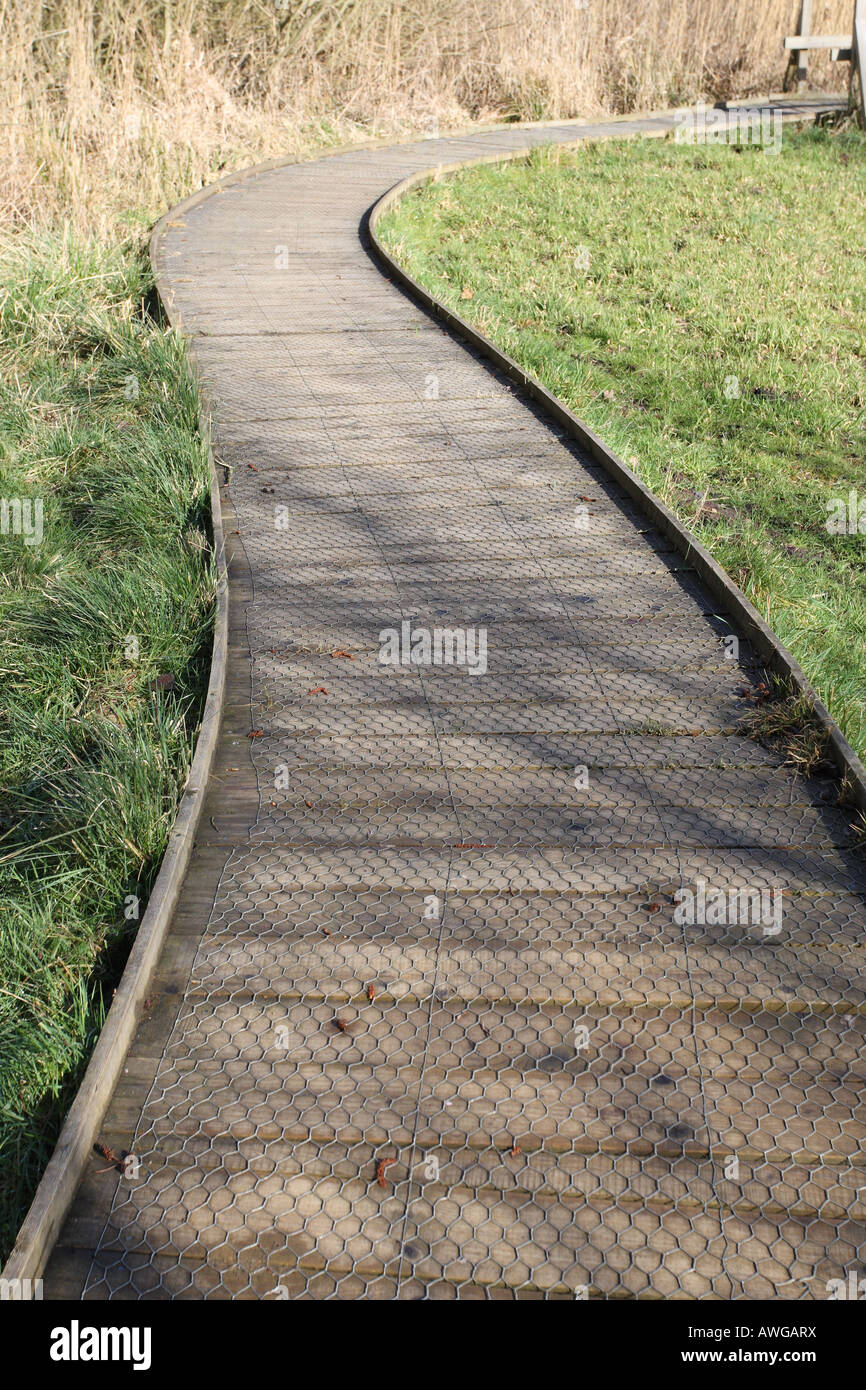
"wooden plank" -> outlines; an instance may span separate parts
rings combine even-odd
[[[815,35],[807,37],[803,35],[786,37],[784,41],[785,48],[800,53],[810,50],[820,50],[847,47],[852,43],[851,35],[838,35],[820,36]]]
[[[801,46],[796,55],[797,62],[796,83],[796,91],[803,91],[807,83],[808,58],[806,53]],[[802,0],[799,30],[802,37],[811,35],[812,11],[812,0]]]
[[[801,41],[810,34],[811,24],[811,0],[801,0],[799,26],[799,34],[796,40],[791,41],[792,50],[786,72],[783,87],[787,91],[795,87],[799,92],[804,87],[807,75],[807,60]],[[790,41],[785,40],[787,47]]]
[[[855,102],[855,87],[860,89],[857,98],[858,118],[861,126],[866,126],[866,0],[857,0],[855,9],[853,51],[849,88],[849,108],[853,111]]]

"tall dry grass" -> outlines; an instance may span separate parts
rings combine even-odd
[[[797,0],[435,0],[62,0],[0,0],[0,213],[7,222],[66,219],[82,230],[101,231],[125,216],[150,215],[224,170],[263,157],[362,136],[403,133],[425,127],[433,117],[446,126],[499,118],[533,119],[611,113],[779,89],[786,59],[780,42],[797,18]],[[827,32],[849,27],[853,0],[815,0],[813,28]],[[839,86],[843,74],[824,57],[812,60],[817,82]]]

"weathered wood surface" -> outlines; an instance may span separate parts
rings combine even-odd
[[[851,34],[845,35],[812,35],[807,37],[801,36],[790,36],[785,38],[785,49],[794,50],[795,54],[809,50],[819,50],[849,47],[852,41]]]
[[[522,394],[384,279],[365,248],[365,213],[387,187],[418,168],[536,143],[671,127],[671,117],[592,127],[550,126],[366,150],[256,174],[181,213],[162,239],[157,269],[173,316],[190,336],[215,414],[217,458],[232,469],[225,494],[232,602],[228,685],[220,743],[192,866],[146,1010],[106,1116],[104,1141],[141,1159],[137,1178],[88,1171],[46,1274],[47,1298],[244,1298],[819,1297],[863,1257],[863,1074],[866,863],[828,784],[804,780],[736,731],[763,675],[747,642],[728,660],[730,627],[695,577],[634,504]],[[380,664],[380,631],[412,626],[487,629],[487,670]],[[783,926],[678,923],[671,895],[701,878],[713,887],[781,892]]]

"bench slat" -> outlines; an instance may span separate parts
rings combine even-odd
[[[785,37],[784,45],[787,50],[802,51],[813,49],[844,48],[852,46],[852,35],[813,36],[803,35]]]

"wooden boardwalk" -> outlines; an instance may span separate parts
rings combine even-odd
[[[190,335],[214,415],[230,566],[231,659],[220,746],[194,858],[151,996],[104,1124],[103,1141],[138,1158],[126,1177],[93,1158],[46,1272],[46,1298],[826,1298],[826,1282],[862,1268],[866,1187],[862,1117],[866,863],[830,784],[805,781],[735,730],[763,674],[744,640],[732,661],[729,628],[700,583],[634,504],[522,394],[385,279],[368,250],[364,215],[385,189],[417,169],[537,143],[671,127],[670,117],[610,126],[549,126],[365,150],[263,172],[225,188],[169,223],[159,247],[157,273],[173,319]],[[464,634],[463,664],[383,664],[384,631]],[[712,888],[765,891],[762,917],[738,918],[743,901],[710,923],[678,921],[673,894]]]

